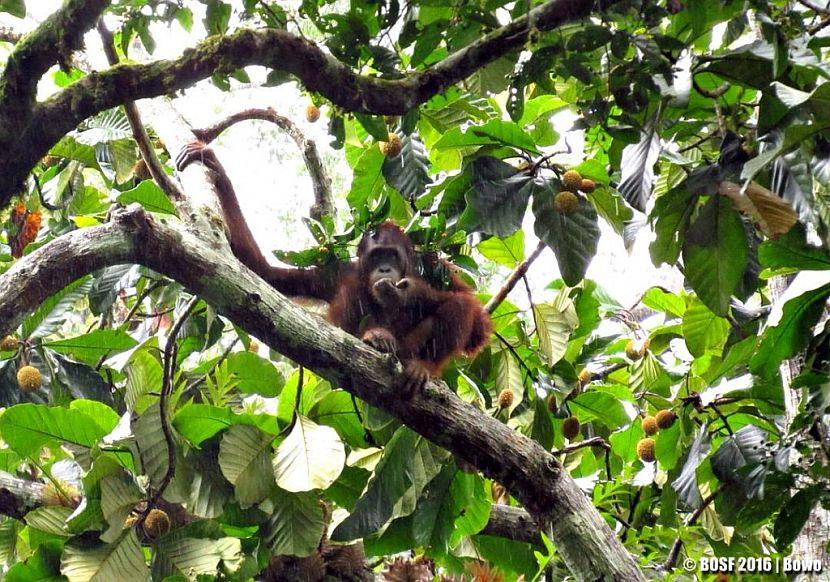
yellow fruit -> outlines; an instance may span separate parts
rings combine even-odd
[[[151,175],[147,165],[143,158],[141,158],[134,164],[132,172],[135,178],[141,181],[151,179]]]
[[[579,434],[580,430],[580,423],[578,419],[574,416],[570,416],[564,421],[563,426],[563,436],[569,440],[573,440]]]
[[[494,480],[491,485],[491,492],[494,503],[499,504],[505,505],[509,505],[509,495],[505,487],[499,483]]]
[[[508,408],[512,405],[514,398],[513,392],[509,389],[503,389],[498,396],[498,404],[501,409]]]
[[[255,339],[251,338],[248,349],[248,351],[253,353],[257,353],[259,349],[259,342]]]
[[[570,215],[577,211],[579,207],[579,199],[575,194],[566,190],[558,193],[554,199],[554,207],[557,212],[564,215]]]
[[[667,429],[671,427],[674,423],[676,419],[676,415],[673,411],[669,410],[661,410],[656,413],[655,418],[657,426],[661,429]]]
[[[570,191],[575,192],[579,190],[582,184],[583,179],[580,173],[574,170],[569,170],[564,173],[562,177],[562,182],[565,189]]]
[[[655,459],[654,448],[655,450],[655,441],[653,438],[647,437],[638,441],[636,451],[637,451],[637,455],[643,462],[653,462]]]
[[[60,481],[60,491],[53,482],[46,483],[42,492],[42,501],[45,506],[62,506],[74,508],[78,506],[81,499],[81,495],[77,488],[67,482]]]
[[[152,509],[147,516],[144,523],[144,531],[152,538],[156,538],[167,533],[170,529],[171,523],[167,514],[163,511],[159,509]]]
[[[638,360],[642,358],[645,352],[639,348],[634,340],[630,340],[625,346],[625,350],[626,356],[632,360]]]
[[[56,156],[47,155],[42,158],[41,163],[44,167],[48,168],[54,166],[60,162],[60,158]]]
[[[306,113],[306,118],[308,122],[313,123],[319,119],[320,115],[320,110],[317,106],[312,103],[307,105],[305,115]]]
[[[128,515],[124,522],[123,527],[124,528],[132,528],[136,523],[138,519],[138,518],[135,514],[132,514]]]
[[[400,137],[396,133],[390,132],[388,135],[387,141],[383,141],[379,142],[379,147],[384,156],[388,158],[393,158],[400,154],[402,147],[402,142]]]
[[[581,370],[578,376],[579,383],[583,385],[588,384],[591,380],[593,376],[591,372],[586,368]]]
[[[654,416],[649,415],[644,417],[642,421],[642,428],[644,432],[647,436],[652,436],[658,432],[659,428],[656,420]]]
[[[589,193],[594,191],[596,187],[594,181],[586,178],[587,179],[582,179],[579,189],[584,192]]]
[[[11,336],[5,336],[0,342],[0,351],[10,351],[17,350],[19,341],[15,337]]]
[[[20,390],[26,393],[30,393],[39,389],[42,384],[42,377],[40,371],[34,367],[26,365],[20,368],[17,373],[17,379]]]

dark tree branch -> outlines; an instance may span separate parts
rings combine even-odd
[[[142,157],[152,178],[171,200],[181,200],[182,192],[173,180],[164,170],[158,158],[142,120],[138,109],[133,101],[127,100],[123,104],[128,121]],[[102,40],[104,52],[111,67],[117,65],[119,61],[111,33],[102,21],[98,21],[97,29]]]
[[[5,137],[6,132],[13,132],[25,124],[27,115],[36,97],[37,84],[45,72],[53,65],[59,62],[81,47],[84,33],[92,27],[109,4],[109,0],[67,0],[62,7],[49,17],[31,33],[20,39],[8,60],[0,82],[0,114],[6,124],[13,120],[19,123],[14,127],[4,127],[0,137]],[[15,119],[17,113],[20,117]]]
[[[530,266],[547,246],[544,242],[540,241],[535,249],[528,258],[523,261],[516,267],[500,289],[485,305],[485,312],[492,314],[495,310],[505,299],[510,292],[515,286],[526,274]]]
[[[17,519],[21,519],[31,510],[43,504],[43,498],[46,485],[42,483],[19,478],[4,471],[0,471],[0,514]]]
[[[89,74],[42,103],[32,106],[37,80],[57,58],[53,47],[63,44],[78,45],[83,32],[91,27],[108,3],[103,0],[72,0],[17,45],[0,87],[0,149],[4,154],[0,160],[0,206],[4,206],[30,170],[51,147],[86,118],[127,101],[166,95],[187,87],[217,72],[228,72],[250,65],[261,65],[296,75],[308,90],[319,93],[347,111],[394,115],[403,114],[445,90],[505,54],[522,47],[532,29],[546,31],[587,16],[594,6],[594,0],[550,0],[510,23],[493,31],[427,69],[394,81],[360,75],[312,42],[283,30],[240,30],[230,35],[210,37],[175,60],[163,60],[141,65],[117,65],[104,72]],[[602,7],[612,5],[616,0],[607,0]],[[31,61],[34,67],[22,66]]]
[[[334,207],[331,195],[330,180],[318,152],[315,142],[307,138],[297,125],[287,117],[277,114],[275,110],[271,108],[265,109],[249,109],[233,114],[215,125],[202,129],[193,129],[194,136],[205,143],[210,143],[223,132],[231,126],[241,121],[250,120],[263,120],[273,123],[285,131],[293,140],[300,150],[312,181],[315,203],[310,212],[310,216],[315,220],[319,220],[324,216],[332,216]]]
[[[543,525],[577,580],[644,580],[642,573],[598,512],[556,459],[538,444],[472,406],[464,403],[441,382],[430,382],[422,393],[406,401],[400,398],[397,388],[403,380],[402,367],[394,358],[380,354],[356,338],[328,324],[319,317],[295,305],[235,259],[226,247],[210,246],[180,224],[158,222],[135,205],[113,214],[113,223],[64,234],[18,261],[0,277],[0,336],[8,332],[45,299],[77,278],[109,265],[137,262],[180,282],[233,322],[281,353],[374,406],[383,409],[426,438],[447,449],[501,483],[523,504],[537,522]]]
[[[493,506],[488,523],[479,534],[500,537],[541,547],[541,535],[538,527],[530,514],[522,508],[498,504]]]

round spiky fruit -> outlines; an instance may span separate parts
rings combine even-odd
[[[555,195],[554,202],[554,207],[557,212],[563,215],[570,215],[577,211],[579,207],[579,199],[574,193],[564,190]]]
[[[580,173],[574,170],[568,170],[563,174],[562,178],[562,182],[565,189],[574,192],[578,191],[580,189],[583,179]]]
[[[49,155],[47,155],[42,158],[41,163],[44,167],[51,167],[57,165],[60,161],[60,157]]]
[[[130,513],[127,517],[124,522],[123,527],[124,529],[128,528],[132,528],[137,522],[138,520],[138,516],[134,514]]]
[[[583,385],[588,384],[591,380],[593,375],[586,367],[579,372],[578,378],[579,382]]]
[[[639,348],[634,340],[629,340],[625,347],[626,356],[632,360],[638,360],[642,358],[645,352]]]
[[[638,458],[645,462],[653,462],[655,459],[655,440],[649,436],[638,441],[636,449]]]
[[[78,506],[82,496],[76,487],[68,483],[61,481],[59,490],[53,482],[46,483],[42,492],[42,501],[45,506],[62,506],[74,508]]]
[[[499,408],[503,409],[508,408],[512,405],[514,398],[513,392],[509,389],[503,389],[498,396],[498,404]]]
[[[671,427],[674,423],[676,419],[676,415],[673,411],[669,410],[661,410],[656,413],[655,417],[657,426],[661,429],[667,429]]]
[[[308,122],[313,123],[319,119],[320,115],[320,110],[317,106],[312,103],[307,105],[305,115],[306,113],[306,118]]]
[[[563,436],[569,440],[573,440],[579,434],[580,430],[580,423],[578,419],[574,416],[570,416],[564,421],[563,426]]]
[[[5,336],[0,342],[0,351],[12,351],[17,349],[19,343],[17,339],[12,336]]]
[[[253,353],[257,353],[259,349],[259,342],[255,339],[251,338],[248,348],[248,351]]]
[[[644,432],[647,436],[653,436],[658,432],[659,428],[656,420],[654,416],[649,415],[644,417],[642,421],[642,428]]]
[[[39,370],[32,366],[27,365],[20,368],[17,373],[17,379],[20,390],[26,393],[30,393],[39,389],[42,384],[42,376]]]
[[[595,190],[596,186],[593,180],[585,178],[581,180],[579,189],[586,193],[590,193]]]
[[[495,481],[493,481],[491,485],[491,492],[493,499],[494,503],[504,505],[509,505],[509,495],[505,487],[501,484]]]
[[[384,156],[388,158],[393,158],[400,154],[402,147],[402,142],[400,136],[393,132],[390,132],[387,137],[387,141],[383,141],[379,142],[379,147]]]
[[[145,518],[144,527],[145,532],[152,538],[156,538],[167,533],[170,529],[171,523],[168,514],[162,510],[153,508]]]

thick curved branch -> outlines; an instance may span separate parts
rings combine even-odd
[[[312,181],[315,203],[310,211],[310,217],[318,221],[324,216],[331,216],[334,208],[331,195],[331,183],[314,141],[307,138],[297,125],[287,117],[277,114],[273,108],[259,109],[254,108],[241,111],[230,116],[216,124],[207,128],[191,130],[197,138],[205,143],[210,143],[223,132],[231,126],[241,121],[250,120],[263,120],[273,123],[285,131],[294,141],[300,150]]]
[[[320,317],[293,304],[239,262],[224,248],[212,248],[181,226],[156,221],[134,205],[127,210],[113,213],[114,222],[98,227],[74,231],[50,242],[19,261],[0,278],[0,336],[17,326],[27,313],[71,281],[105,266],[122,263],[139,263],[177,280],[236,324],[283,354],[372,405],[385,410],[429,440],[448,449],[504,485],[545,528],[577,580],[644,580],[643,575],[595,508],[558,461],[538,444],[462,401],[441,382],[430,382],[422,394],[402,401],[396,388],[403,379],[401,366],[394,358],[380,354],[354,337],[324,322]]]
[[[84,33],[92,27],[109,4],[109,0],[68,0],[62,7],[51,15],[33,31],[20,40],[9,57],[0,82],[0,105],[4,122],[10,110],[25,114],[35,99],[38,81],[50,67],[81,47]],[[20,123],[26,119],[17,119]]]
[[[523,46],[531,30],[550,30],[568,22],[587,16],[595,5],[594,0],[550,0],[516,20],[495,30],[425,70],[397,80],[389,80],[358,74],[314,43],[283,30],[240,30],[231,35],[210,37],[175,60],[164,60],[142,65],[119,65],[103,72],[90,74],[25,113],[29,123],[15,125],[14,131],[0,135],[0,147],[6,154],[0,160],[0,206],[5,205],[15,187],[23,181],[31,168],[54,144],[86,118],[127,101],[172,94],[218,72],[227,72],[250,65],[260,65],[294,74],[309,91],[318,92],[346,111],[389,115],[402,114],[419,105],[507,53]],[[10,110],[0,107],[0,127],[5,126]],[[103,0],[87,0],[91,6],[98,7]],[[613,4],[618,0],[607,0],[601,6]]]

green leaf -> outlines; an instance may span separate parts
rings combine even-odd
[[[316,494],[312,493],[281,493],[273,498],[274,509],[266,527],[266,542],[274,555],[289,555],[301,557],[310,555],[317,549],[326,527],[322,508]]]
[[[120,194],[117,199],[119,203],[126,205],[135,202],[140,204],[149,211],[166,214],[176,215],[176,209],[158,185],[153,180],[144,180],[137,186]]]
[[[470,230],[478,230],[501,237],[508,237],[520,229],[526,209],[532,186],[531,178],[514,167],[494,157],[482,156],[474,160],[469,167],[471,179],[469,190],[465,193],[468,206],[461,220],[465,224],[470,224]]]
[[[513,147],[532,153],[538,154],[539,152],[532,137],[528,134],[516,123],[495,119],[491,119],[483,125],[470,127],[466,130],[477,136],[484,136],[490,138],[496,142],[506,146]]]
[[[68,544],[61,560],[61,573],[71,582],[105,582],[116,580],[127,582],[143,582],[149,578],[149,571],[146,565],[143,553],[134,529],[129,529],[118,541],[112,544],[89,548],[82,545]]]
[[[309,491],[313,489],[326,489],[338,478],[345,464],[345,450],[343,444],[335,430],[329,427],[317,425],[303,415],[297,415],[295,424],[291,432],[279,445],[273,460],[273,468],[277,483],[282,489],[292,492]]]
[[[61,141],[56,144],[50,149],[49,154],[53,156],[65,158],[78,161],[88,167],[101,171],[94,147],[81,143],[71,136],[65,136]]]
[[[801,223],[797,223],[788,233],[775,240],[766,240],[759,246],[759,260],[763,268],[797,270],[830,270],[830,255],[820,247],[809,245],[806,240],[806,233],[804,227]]]
[[[690,297],[683,318],[682,328],[685,342],[690,353],[695,356],[700,356],[709,350],[719,355],[727,338],[730,328],[729,323],[725,318],[719,317],[698,300]]]
[[[92,284],[92,277],[84,277],[75,281],[43,302],[33,313],[24,320],[22,327],[22,336],[33,339],[45,337],[52,334],[66,322],[66,313],[70,311],[73,305],[87,295]]]
[[[554,250],[561,275],[567,285],[574,286],[583,279],[590,263],[596,253],[600,233],[597,214],[593,207],[587,200],[580,196],[578,209],[573,213],[566,215],[559,212],[554,208],[553,200],[556,193],[552,183],[548,182],[542,187],[534,188],[533,211],[535,217],[534,230],[538,237]]]
[[[597,420],[609,428],[614,429],[628,424],[630,419],[621,402],[613,396],[603,392],[592,391],[582,393],[570,401],[571,411],[582,423]]]
[[[387,141],[389,138],[389,133],[385,119],[381,116],[370,115],[359,113],[354,113],[355,117],[363,128],[373,137],[379,141]]]
[[[98,401],[85,399],[76,399],[69,403],[70,410],[77,410],[85,414],[92,419],[101,429],[107,433],[111,432],[117,425],[120,417],[112,408]]]
[[[102,357],[121,352],[131,349],[137,345],[137,341],[121,330],[109,329],[97,329],[87,334],[62,340],[43,342],[44,346],[57,352],[73,356],[77,360],[93,365],[97,363]]]
[[[812,509],[821,498],[823,493],[821,486],[813,486],[801,490],[784,502],[774,525],[774,534],[777,548],[781,551],[796,539],[810,515]]]
[[[155,486],[162,482],[168,468],[168,448],[162,428],[158,402],[148,408],[133,424],[133,428],[143,473],[150,479],[150,483]]]
[[[597,211],[614,229],[618,235],[622,235],[624,230],[625,224],[633,218],[633,212],[616,190],[605,186],[598,186],[594,191],[586,194],[586,195]]]
[[[565,293],[561,292],[552,304],[532,304],[534,320],[537,328],[541,352],[546,356],[548,364],[553,366],[562,358],[567,350],[571,332],[578,326],[579,322],[573,302]]]
[[[361,423],[353,402],[353,398],[349,393],[342,390],[334,390],[325,395],[314,407],[310,415],[312,419],[320,424],[333,427],[351,449],[362,448],[367,446],[364,428]]]
[[[477,244],[476,250],[485,257],[501,265],[511,269],[515,268],[518,263],[524,259],[525,252],[524,241],[524,231],[518,230],[507,238],[491,237]]]
[[[26,9],[24,0],[0,0],[0,12],[6,12],[18,18],[25,18],[26,14]]]
[[[385,159],[384,155],[379,151],[378,147],[370,146],[363,151],[353,169],[351,188],[347,196],[347,200],[351,208],[359,208],[365,206],[383,189],[384,181],[382,174],[382,169]]]
[[[189,581],[196,582],[200,575],[216,576],[221,562],[227,570],[232,572],[239,568],[242,559],[241,540],[231,537],[224,537],[217,539],[180,538],[168,535],[156,542],[156,546],[159,556],[167,560]]]
[[[728,199],[722,196],[713,196],[703,207],[696,219],[687,231],[683,247],[683,256],[686,278],[703,303],[718,315],[724,316],[728,313],[730,300],[742,278],[747,263],[748,249],[745,230],[739,216]]]
[[[408,200],[413,200],[423,193],[431,180],[429,176],[429,157],[421,139],[417,134],[406,135],[401,133],[401,151],[397,156],[390,158],[385,158],[382,167],[382,172],[387,182]]]
[[[209,0],[206,13],[204,20],[205,27],[209,34],[213,35],[218,34],[225,34],[227,31],[232,10],[231,6],[220,0]]]
[[[643,295],[642,302],[645,305],[655,310],[663,312],[673,316],[682,317],[686,309],[686,305],[684,299],[659,287],[652,287]]]
[[[228,407],[220,407],[198,403],[190,403],[178,410],[173,421],[173,425],[180,434],[190,442],[197,446],[214,435],[236,424],[236,416]]]
[[[227,359],[229,371],[233,373],[235,377],[239,382],[237,389],[243,393],[253,393],[268,397],[278,396],[285,383],[285,379],[270,361],[250,352],[243,351],[230,354]]]
[[[135,483],[121,475],[106,477],[100,481],[101,491],[101,509],[104,518],[110,527],[101,537],[102,541],[113,544],[122,534],[125,520],[131,512],[144,497],[141,491]]]
[[[244,508],[264,500],[275,484],[269,477],[273,435],[267,434],[252,426],[238,425],[230,428],[223,436],[220,445],[218,461],[222,473],[235,488],[235,497]]]
[[[686,235],[686,231],[697,202],[697,196],[693,194],[684,187],[680,186],[657,198],[650,216],[653,222],[656,236],[649,248],[652,262],[658,266],[662,263],[673,265],[677,262]]]
[[[72,513],[72,509],[68,507],[59,506],[43,506],[27,513],[25,519],[28,526],[37,530],[56,536],[65,537],[71,536],[66,530],[66,524],[67,520]]]
[[[42,447],[57,442],[68,443],[88,448],[94,446],[109,432],[100,427],[92,418],[77,410],[27,403],[9,407],[0,417],[0,433],[8,446],[23,456],[33,456]]]
[[[804,293],[790,300],[784,305],[781,320],[773,327],[767,328],[762,341],[750,364],[751,370],[768,378],[776,374],[780,365],[784,360],[793,356],[805,347],[812,336],[811,329],[816,324],[824,309],[824,305],[830,293],[830,283],[818,288]]]

